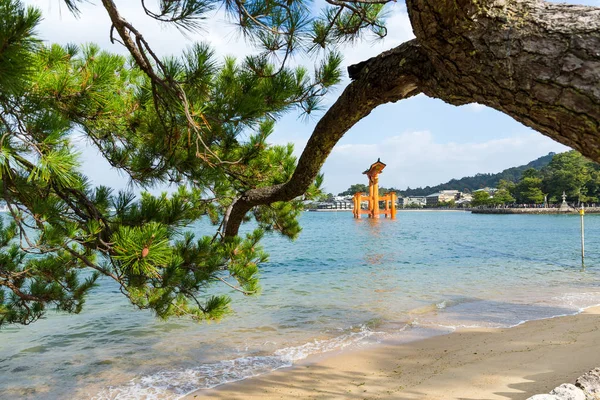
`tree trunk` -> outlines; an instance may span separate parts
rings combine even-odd
[[[352,82],[319,122],[300,158],[294,175],[287,184],[250,190],[234,205],[225,230],[226,236],[236,235],[244,215],[254,206],[292,199],[304,193],[316,176],[334,146],[343,134],[380,104],[397,101],[421,93],[457,105],[478,102],[505,113],[526,125],[578,151],[596,161],[600,160],[600,8],[547,3],[540,0],[405,0],[416,38],[376,57],[350,67],[349,72]]]
[[[426,94],[455,105],[477,102],[491,107],[507,114],[526,125],[570,147],[595,160],[600,161],[600,139],[599,133],[600,113],[600,8],[549,3],[529,0],[494,0],[490,1],[464,0],[407,0],[410,18],[417,39],[424,49],[436,72],[432,80],[420,88]]]

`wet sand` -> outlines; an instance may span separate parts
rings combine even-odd
[[[349,352],[332,354],[265,375],[221,386],[215,389],[195,391],[184,399],[286,399],[290,398],[313,399],[391,399],[471,400],[524,399],[538,393],[546,393],[563,382],[574,382],[577,377],[600,364],[600,307],[593,307],[578,315],[533,321],[508,329],[463,330],[406,344],[380,344]]]

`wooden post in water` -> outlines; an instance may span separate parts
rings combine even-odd
[[[372,210],[372,218],[378,219],[380,217],[379,214],[379,191],[378,178],[378,174],[372,177],[373,181],[373,192],[372,201],[373,201],[371,210]]]
[[[354,200],[354,206],[353,213],[355,218],[360,219],[361,217],[360,212],[361,214],[361,205],[362,193],[358,192],[359,193],[355,193],[353,200]]]
[[[585,247],[584,226],[584,217],[585,213],[583,204],[580,210],[579,210],[581,221],[581,255],[582,269],[585,269],[584,259],[585,257]]]
[[[373,185],[371,179],[371,177],[369,177],[369,192],[368,207],[370,214],[369,213],[369,218],[372,218],[373,202]]]
[[[389,194],[384,196],[383,195],[384,203],[384,212],[385,218],[389,218],[388,217],[389,214],[391,219],[391,213],[389,205],[389,202],[391,198],[391,194]]]

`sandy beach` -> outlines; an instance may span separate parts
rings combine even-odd
[[[313,359],[293,367],[209,390],[201,390],[188,395],[185,399],[284,399],[291,398],[314,399],[393,399],[470,400],[525,399],[534,394],[548,392],[563,382],[574,382],[577,377],[600,364],[600,307],[593,307],[577,315],[528,322],[509,329],[465,330],[406,344],[380,344],[354,351],[334,354],[317,360]]]

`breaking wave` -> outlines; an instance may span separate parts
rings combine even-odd
[[[234,382],[261,375],[283,368],[290,367],[296,362],[313,355],[321,354],[367,343],[366,338],[377,339],[383,337],[384,333],[373,331],[362,325],[359,330],[341,335],[335,338],[322,340],[315,340],[302,345],[283,348],[276,351],[271,355],[263,356],[250,356],[216,362],[183,369],[164,370],[148,375],[133,379],[124,385],[106,388],[92,398],[96,400],[139,399],[149,400],[156,399],[179,399],[190,393],[200,389],[209,389],[227,383]]]

